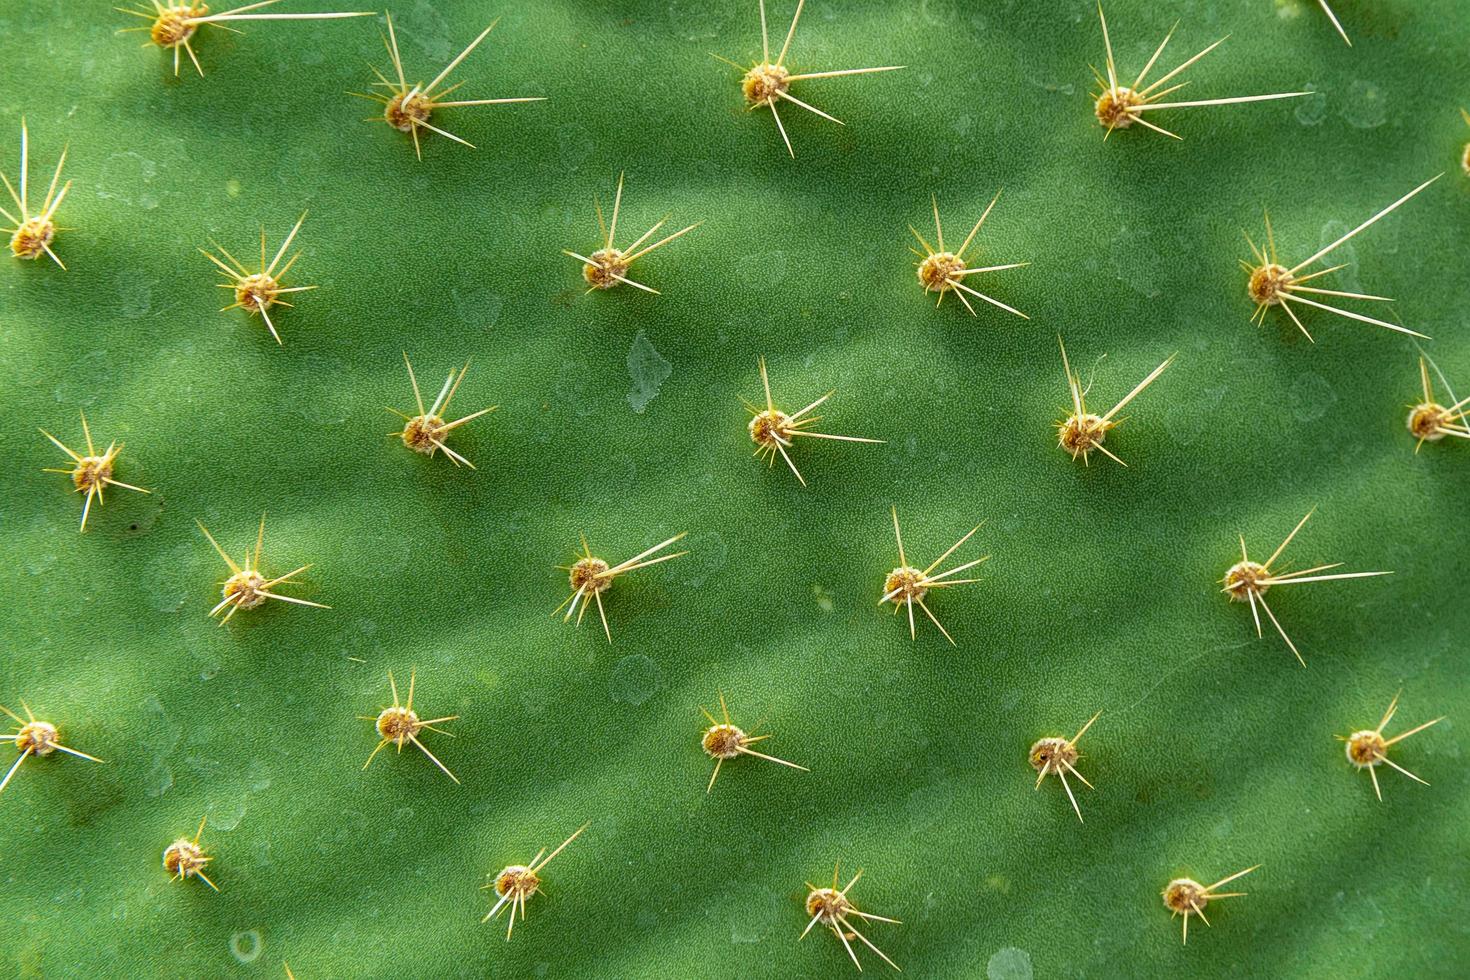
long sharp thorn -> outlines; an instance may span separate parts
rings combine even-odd
[[[1080,808],[1072,791],[1066,779],[1066,775],[1064,771],[1059,771],[1058,774],[1075,812],[1079,819],[1079,822],[1085,822],[1080,812]]]
[[[1291,300],[1351,319],[1375,325],[1421,339],[1432,339],[1426,335],[1399,325],[1346,310],[1334,307],[1308,299],[1293,291]]]
[[[805,0],[798,0],[798,4],[785,40],[777,59],[775,63],[778,66],[782,65],[791,45],[804,5]]]
[[[808,768],[773,756],[754,751],[743,747],[741,747],[737,750],[744,754],[781,764],[799,770],[809,772]]]
[[[953,646],[957,646],[955,641],[942,624],[927,606],[920,598],[917,602],[921,609]]]
[[[790,102],[838,125],[846,125],[841,120],[793,96],[789,92],[783,91],[778,91],[776,96]]]
[[[1298,523],[1262,566],[1268,569],[1285,550],[1304,525],[1316,512],[1314,506]]]
[[[437,758],[416,736],[410,735],[409,738],[435,765],[457,784],[460,784],[460,780],[441,762]]]
[[[1265,610],[1269,618],[1286,644],[1298,660],[1300,665],[1306,667],[1305,662],[1300,653],[1275,616],[1262,596],[1257,598],[1260,604],[1261,608]]]
[[[1352,42],[1333,11],[1326,0],[1319,0],[1320,5],[1337,31],[1348,46],[1352,47]]]
[[[196,519],[196,523],[214,548],[234,574],[238,574],[242,571],[240,567],[217,542],[213,536],[203,524]]]
[[[25,119],[21,119],[22,126],[21,153],[19,181],[20,185],[20,201],[23,218],[29,218],[28,207],[28,130]]]
[[[979,530],[982,525],[978,525],[956,542],[933,562],[920,573],[927,578],[930,572],[967,541]],[[940,574],[933,579],[937,580],[952,575],[978,564],[986,559],[980,559]]]
[[[1159,88],[1209,54],[1227,39],[1228,35],[1216,41],[1159,79],[1149,85],[1140,95],[1147,96],[1149,92]]]
[[[265,271],[267,275],[271,275],[274,271],[277,265],[285,254],[305,220],[308,213],[304,212],[300,217]]]
[[[785,144],[792,159],[795,159],[794,149],[792,145],[776,108],[776,104],[774,99],[770,99],[767,103],[771,110],[776,123]]]
[[[424,89],[424,93],[431,93],[485,38],[494,28],[498,22],[498,17],[468,46],[432,81]]]
[[[1279,585],[1304,583],[1335,580],[1373,577],[1394,574],[1390,571],[1374,571],[1370,572],[1340,573],[1341,574],[1296,577],[1276,578],[1265,580],[1267,584]]]
[[[405,91],[408,89],[406,82],[396,39],[396,35],[390,13],[384,13],[387,22],[389,47],[390,52],[400,88]]]
[[[814,72],[789,75],[786,81],[791,82],[805,80],[813,80],[844,76],[901,70],[907,66],[883,66],[864,68]]]
[[[1385,745],[1392,745],[1445,720],[1444,715],[1431,721],[1422,724],[1412,729],[1385,741]]]
[[[1061,336],[1058,333],[1058,339],[1064,366],[1064,372],[1072,399],[1074,412],[1079,417],[1085,414],[1081,389],[1076,378],[1070,368],[1069,362]]]
[[[1177,29],[1179,21],[1176,21],[1158,47],[1130,88],[1134,91],[1138,91],[1145,77],[1155,64]]]
[[[956,279],[947,280],[953,287],[1024,319],[1031,319],[1028,315],[1000,301],[982,293],[968,286]]]
[[[586,830],[590,825],[590,823],[585,823],[574,832],[554,850],[543,859],[532,863],[532,871],[538,871],[542,869],[547,865],[563,850]]]
[[[702,222],[698,222],[686,227],[666,237],[651,245],[645,246],[640,250],[626,257],[625,261],[629,263],[641,257],[699,227]]]
[[[32,754],[33,750],[31,747],[27,747],[20,755],[12,766],[7,772],[3,780],[0,780],[0,791],[3,791],[5,787],[20,767],[23,762]]]
[[[892,960],[855,928],[843,918],[842,923],[845,928],[852,932],[852,934],[896,971],[901,972],[900,968]]]
[[[620,205],[624,182],[624,174],[620,173],[619,179],[615,196],[615,201],[610,224],[607,232],[606,247],[610,249],[613,247],[620,210]]]
[[[1114,58],[1108,28],[1102,6],[1099,0],[1097,7],[1106,48],[1108,81],[1110,88],[1117,88],[1117,79]]]
[[[600,592],[594,592],[593,596],[598,609],[601,622],[604,627],[605,635],[610,645],[613,642],[610,631],[610,627],[606,615]]]
[[[1173,109],[1259,102],[1306,96],[1316,94],[1313,92],[1290,92],[1228,98],[1161,103],[1149,103],[1137,106],[1132,111],[1140,112],[1163,109]]]
[[[899,523],[896,512],[896,505],[891,505],[892,519],[898,548],[900,555],[900,565],[907,566],[907,562],[903,545]]]
[[[1262,865],[1258,864],[1233,874],[1209,886],[1205,890],[1205,894],[1211,894],[1211,897],[1227,897],[1212,895],[1214,890],[1258,869]]]
[[[960,250],[956,254],[962,258],[971,244],[1001,196],[1002,191],[999,189],[994,197],[980,217],[976,224],[961,246]]]
[[[1442,172],[1420,185],[1349,232],[1288,271],[1292,275],[1325,256],[1347,241],[1402,205],[1443,176]]]
[[[607,574],[623,570],[665,547],[678,541],[686,536],[688,532],[681,532],[619,564],[609,569]]]
[[[58,161],[57,166],[40,211],[43,217],[49,217],[55,209],[53,203],[67,153],[69,148],[64,147]],[[59,206],[60,200],[55,200],[54,205]],[[67,193],[63,189],[62,193],[63,197]]]
[[[860,973],[862,968],[854,951],[849,942],[845,931],[838,928],[835,924],[831,926],[832,930],[842,943]],[[857,935],[854,929],[852,934]]]
[[[1427,781],[1421,778],[1399,765],[1395,763],[1385,755],[1379,755],[1379,760],[1415,781],[1427,786]]]
[[[1111,420],[1115,414],[1123,408],[1158,378],[1172,363],[1176,355],[1172,355],[1157,367],[1126,396],[1102,417],[1104,422]]]

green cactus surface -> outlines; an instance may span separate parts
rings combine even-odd
[[[412,0],[389,9],[409,84],[430,79],[498,16],[496,29],[453,71],[454,99],[542,98],[546,101],[437,109],[432,120],[477,148],[425,132],[421,151],[357,93],[394,72],[375,17],[201,28],[181,68],[110,4],[14,0],[0,11],[0,170],[17,180],[24,117],[34,200],[69,145],[52,260],[0,257],[0,638],[0,705],[56,724],[66,753],[26,758],[0,797],[0,976],[49,978],[414,977],[743,978],[855,974],[840,936],[808,925],[807,887],[854,875],[859,930],[910,976],[999,980],[1064,977],[1452,977],[1470,956],[1470,777],[1459,731],[1469,711],[1470,438],[1417,443],[1404,424],[1425,362],[1444,405],[1470,394],[1470,180],[1464,171],[1470,27],[1462,0],[1331,0],[1350,47],[1315,0],[1111,0],[1106,14],[1121,81],[1131,81],[1177,20],[1152,79],[1227,34],[1170,101],[1310,91],[1306,97],[1150,113],[1182,141],[1136,126],[1106,134],[1093,112],[1105,46],[1093,0],[809,0],[787,58],[798,73],[899,65],[901,71],[794,81],[790,92],[845,124],[779,102],[792,158],[767,107],[746,108],[739,69],[762,60],[757,0]],[[1243,231],[1299,262],[1439,173],[1444,176],[1330,256],[1346,267],[1312,285],[1396,300],[1315,299],[1403,325],[1432,341],[1297,305],[1310,340],[1275,306],[1253,325]],[[910,224],[933,245],[933,194],[953,249],[1000,191],[968,264],[1030,264],[965,280],[1028,317],[923,291]],[[304,212],[285,286],[314,285],[268,311],[282,343],[232,297],[203,250],[272,255]],[[1242,546],[1260,562],[1312,511],[1275,570],[1394,573],[1272,590],[1270,608],[1306,662],[1221,587]],[[406,354],[428,401],[469,361],[451,412],[499,408],[454,430],[446,443],[475,467],[406,449],[390,407],[416,414]],[[992,556],[924,600],[953,638],[879,597],[898,559],[891,507],[918,568],[983,524],[938,570]],[[811,429],[883,444],[795,438],[791,460],[754,458],[746,402],[764,409],[760,357],[787,413],[832,392]],[[1058,425],[1072,410],[1057,337],[1098,415],[1175,354],[1105,442],[1085,463],[1058,447]],[[265,514],[264,576],[311,566],[277,591],[330,609],[276,602],[210,617],[229,571],[196,521],[239,563]],[[679,557],[619,577],[580,624],[554,614],[582,545],[615,565],[682,532]],[[589,292],[576,258],[599,248],[620,174],[619,244],[699,226],[635,262],[631,286]],[[1428,787],[1380,765],[1381,802],[1334,737],[1373,727],[1401,690],[1388,736],[1446,716],[1390,752]],[[589,825],[547,868],[510,941],[486,883]],[[423,719],[458,716],[422,738],[458,786],[413,745],[373,752],[391,673]],[[86,519],[58,447],[83,447],[82,411],[98,450],[122,442],[110,486]],[[1188,934],[1160,900],[1171,878],[1211,883],[1258,864]],[[810,772],[742,754],[715,767],[700,742],[722,695],[759,750]],[[1097,712],[1069,783],[1037,779],[1027,751],[1042,736],[1071,737]],[[171,880],[161,855],[202,820],[208,879]],[[795,0],[767,0],[773,50],[783,41]],[[352,11],[346,0],[285,0],[275,12]],[[866,974],[891,971],[854,937]]]

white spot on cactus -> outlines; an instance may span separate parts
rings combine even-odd
[[[1324,416],[1333,406],[1337,400],[1337,396],[1328,381],[1314,372],[1306,372],[1297,378],[1288,393],[1288,403],[1294,417],[1300,422],[1313,422]]]
[[[632,384],[627,396],[628,402],[635,413],[643,413],[648,405],[659,393],[661,386],[673,372],[669,361],[660,355],[647,338],[645,332],[641,330],[636,335],[627,357],[627,368]]]
[[[247,964],[252,962],[258,958],[263,949],[263,941],[259,931],[253,930],[238,932],[231,936],[229,943],[231,953],[239,962]]]
[[[1031,958],[1028,952],[1016,947],[1004,947],[991,956],[987,964],[986,973],[988,980],[1033,980],[1033,970]]]
[[[728,547],[723,536],[717,532],[709,531],[690,537],[687,545],[688,557],[678,563],[676,567],[671,564],[666,573],[670,580],[680,582],[686,587],[696,589],[703,587],[708,579],[719,571],[727,561]]]
[[[1313,90],[1311,95],[1298,99],[1294,112],[1296,120],[1304,126],[1317,126],[1323,122],[1327,114],[1328,100],[1325,92],[1315,91],[1317,84],[1309,82],[1306,87]]]
[[[1353,82],[1343,100],[1342,116],[1353,127],[1363,129],[1377,128],[1385,123],[1388,117],[1387,97],[1383,90],[1373,83],[1363,80],[1357,80]]]
[[[664,676],[657,664],[645,655],[636,654],[623,657],[615,664],[608,682],[609,694],[613,701],[637,707],[648,701],[664,686]]]

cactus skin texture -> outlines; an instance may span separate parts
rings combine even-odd
[[[804,924],[802,883],[863,870],[859,906],[904,922],[867,932],[912,977],[1449,977],[1470,954],[1470,784],[1455,727],[1469,712],[1470,446],[1451,438],[1415,449],[1403,420],[1420,387],[1414,339],[1323,314],[1310,316],[1313,345],[1279,314],[1255,327],[1240,265],[1269,208],[1277,246],[1305,256],[1439,171],[1446,178],[1355,240],[1338,288],[1386,295],[1461,397],[1470,394],[1470,182],[1460,170],[1469,25],[1461,0],[1333,3],[1354,41],[1345,46],[1314,0],[1189,4],[1109,0],[1117,60],[1138,70],[1177,18],[1173,63],[1229,32],[1231,42],[1189,69],[1189,98],[1316,89],[1317,97],[1158,114],[1183,142],[1135,127],[1103,139],[1089,96],[1104,50],[1093,3],[809,1],[789,58],[801,67],[906,65],[906,70],[802,85],[843,127],[783,105],[794,161],[767,113],[746,112],[737,73],[705,53],[760,59],[756,0],[393,4],[404,60],[434,72],[498,15],[498,28],[456,72],[465,99],[516,93],[548,102],[459,111],[453,128],[478,150],[426,134],[420,162],[403,134],[363,122],[382,18],[206,32],[207,77],[182,76],[106,5],[21,1],[0,9],[0,165],[14,179],[20,113],[29,121],[33,196],[65,142],[73,190],[58,215],[67,270],[0,255],[0,570],[1,704],[25,699],[108,765],[32,758],[0,798],[0,976],[205,976],[408,977],[798,977],[855,973],[839,941]],[[1395,575],[1271,593],[1307,667],[1218,590],[1244,536],[1256,555],[1317,507],[1287,557],[1294,569],[1334,560]],[[272,242],[307,208],[293,309],[273,310],[284,347],[229,301],[198,249],[217,239],[245,262],[262,223]],[[897,505],[909,554],[927,562],[981,520],[979,583],[926,598],[958,646],[921,621],[916,640],[874,599],[895,558],[889,507]],[[956,244],[1000,187],[1005,193],[977,239],[975,265],[1030,260],[983,285],[1032,319],[927,296],[915,280],[909,223],[929,235],[934,193]],[[154,493],[109,495],[83,534],[40,427],[71,432],[78,410],[128,449],[121,477]],[[759,356],[794,408],[824,395],[822,430],[884,439],[883,446],[797,441],[794,459],[808,486],[752,457],[743,400],[757,399]],[[588,254],[620,171],[628,174],[620,230],[703,225],[638,263],[658,297],[626,288],[591,293],[564,248]],[[1074,463],[1055,443],[1069,401],[1056,335],[1104,408],[1172,352],[1179,355],[1107,442],[1129,465]],[[614,562],[687,529],[687,556],[630,574],[603,596],[614,638],[552,618],[581,534]],[[431,400],[447,372],[473,360],[455,407],[500,409],[453,434],[474,472],[386,439],[406,401],[405,351]],[[198,517],[237,560],[267,511],[266,575],[312,564],[292,593],[331,610],[269,603],[220,627],[209,616],[224,568],[193,522]],[[426,711],[461,717],[431,748],[464,783],[457,787],[411,748],[363,768],[387,673],[414,670]],[[1448,715],[1393,756],[1432,785],[1394,777],[1380,804],[1332,736],[1371,725],[1401,687],[1403,725]],[[759,762],[726,765],[712,794],[698,736],[717,690],[810,774]],[[589,821],[507,944],[481,884]],[[1082,745],[1081,825],[1055,779],[1035,790],[1027,749],[1102,710]],[[1261,864],[1183,945],[1158,896],[1171,878],[1208,881]],[[169,883],[158,853],[206,815],[214,892]],[[776,46],[795,3],[770,0]]]

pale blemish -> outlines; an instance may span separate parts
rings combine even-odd
[[[1365,943],[1373,941],[1387,921],[1386,917],[1381,907],[1370,897],[1365,897],[1356,891],[1350,899],[1344,891],[1338,891],[1333,896],[1334,910],[1343,928],[1359,937]]]
[[[561,364],[558,369],[554,389],[556,398],[570,406],[577,417],[586,417],[597,413],[598,405],[591,393],[591,369],[585,361],[568,361]]]
[[[664,674],[653,660],[641,654],[634,654],[622,658],[615,664],[608,682],[609,695],[613,701],[636,707],[642,705],[664,687]]]
[[[1004,947],[991,956],[987,964],[986,973],[988,980],[1033,980],[1033,970],[1031,958],[1028,952],[1016,947]]]
[[[768,888],[743,888],[735,895],[727,895],[731,909],[729,913],[730,933],[730,942],[737,945],[762,943],[775,933],[782,919],[786,899],[780,894]]]
[[[1124,226],[1114,237],[1110,246],[1110,257],[1117,278],[1143,297],[1151,299],[1158,297],[1162,292],[1156,281],[1156,269],[1168,267],[1149,241],[1146,233]]]
[[[464,324],[472,328],[488,331],[496,325],[504,305],[503,297],[497,293],[485,288],[477,288],[464,291],[454,287],[451,292],[457,315]]]
[[[825,587],[820,584],[813,584],[812,590],[815,601],[819,609],[825,613],[831,613],[834,609],[834,604],[832,595]]]
[[[198,554],[191,542],[178,544],[142,569],[142,584],[150,606],[157,612],[178,613],[185,605],[192,589],[192,583],[185,583],[178,574],[177,570],[186,566]]]
[[[360,405],[349,385],[327,385],[317,386],[310,398],[291,399],[291,412],[307,422],[322,425],[340,425],[360,410]],[[338,358],[319,354],[308,354],[301,359],[305,377],[320,378],[339,378],[349,376],[350,372],[346,364]]]
[[[1070,82],[1039,81],[1033,80],[1032,84],[1040,88],[1044,91],[1050,94],[1057,94],[1068,97],[1073,96],[1076,90],[1074,84]]]
[[[1332,264],[1345,266],[1330,277],[1331,282],[1325,283],[1324,288],[1361,293],[1365,291],[1358,280],[1357,269],[1357,255],[1354,242],[1348,241],[1339,246],[1334,253]],[[1332,220],[1325,223],[1321,229],[1319,247],[1326,247],[1351,231],[1354,226],[1338,220]]]
[[[56,564],[58,557],[55,553],[50,552],[33,555],[27,559],[26,568],[28,573],[34,576],[38,576],[46,573]]]
[[[1366,129],[1377,128],[1385,123],[1388,117],[1387,97],[1383,90],[1374,83],[1363,80],[1356,80],[1352,84],[1343,99],[1342,117],[1355,128]]]
[[[289,190],[292,196],[309,201],[323,185],[322,175],[330,171],[330,164],[325,164],[314,143],[296,146],[287,151],[279,158],[275,182]]]
[[[588,466],[583,479],[583,497],[590,502],[604,502],[611,497],[630,492],[637,478],[636,463],[628,453],[619,453]]]
[[[561,126],[557,131],[560,163],[565,171],[575,171],[590,157],[597,147],[596,139],[590,131],[579,124],[573,123]]]
[[[930,28],[938,28],[950,26],[957,14],[949,0],[920,0],[919,7],[919,15]]]
[[[243,800],[237,799],[226,803],[217,803],[211,804],[207,811],[208,825],[213,830],[224,832],[234,831],[239,825],[245,812],[245,806]]]
[[[158,166],[155,161],[132,151],[111,154],[103,163],[101,175],[94,185],[97,198],[117,200],[130,205],[135,204],[145,209],[158,207],[158,197],[147,187],[158,176]],[[134,191],[139,193],[137,201],[131,195]]]
[[[138,537],[151,533],[155,528],[162,515],[164,507],[164,500],[158,493],[143,502],[144,508],[142,513],[134,516],[120,529],[130,537]],[[140,459],[134,459],[130,466],[130,471],[139,484],[146,484],[152,482],[146,479],[146,468]]]
[[[258,930],[251,929],[246,931],[239,932],[232,935],[229,941],[230,952],[237,961],[246,964],[250,963],[257,959],[263,950],[263,940]]]
[[[1300,422],[1312,422],[1324,416],[1335,404],[1337,397],[1329,382],[1320,375],[1313,372],[1306,372],[1296,379],[1288,394],[1288,404],[1294,417]]]
[[[155,761],[151,769],[144,777],[144,787],[146,795],[152,798],[160,797],[173,787],[173,774],[171,768],[160,759]]]
[[[458,49],[452,49],[449,34],[449,26],[437,2],[429,0],[418,0],[413,10],[412,21],[420,27],[413,36],[412,45],[418,48],[420,56],[433,63],[442,64],[454,57]]]
[[[658,395],[662,385],[672,373],[672,364],[658,353],[644,333],[641,329],[637,334],[627,356],[627,368],[632,384],[626,398],[635,413],[643,414],[648,404]]]
[[[706,43],[717,38],[724,38],[738,29],[731,21],[731,11],[722,10],[705,0],[669,0],[666,11],[669,22],[680,34],[686,43]],[[740,27],[745,26],[742,20]]]
[[[1312,94],[1295,100],[1296,104],[1294,111],[1295,117],[1299,123],[1305,126],[1316,126],[1321,124],[1326,117],[1328,104],[1327,96],[1324,92],[1318,91],[1315,83],[1308,83],[1306,87]]]
[[[149,315],[151,311],[152,291],[152,282],[141,268],[130,267],[114,277],[111,295],[117,304],[118,313],[124,318],[137,319]]]
[[[1299,18],[1303,12],[1300,0],[1275,0],[1275,8],[1278,18],[1285,20],[1293,20]]]
[[[699,589],[724,566],[728,556],[728,547],[722,535],[714,531],[701,533],[689,538],[685,547],[689,554],[678,562],[669,564],[666,575],[690,589]]]
[[[178,745],[181,737],[181,729],[168,715],[157,696],[150,696],[143,702],[149,736],[145,743],[153,755],[153,766],[144,779],[144,787],[147,797],[156,798],[167,792],[173,786],[173,773],[165,761]]]
[[[749,288],[755,290],[773,290],[785,281],[787,274],[787,257],[785,251],[774,250],[769,252],[745,255],[737,259],[735,267],[743,283]]]
[[[65,405],[72,409],[90,407],[95,404],[101,392],[112,389],[114,355],[104,350],[94,350],[67,367],[67,373],[53,390],[53,397],[58,404]]]
[[[1217,412],[1230,394],[1228,385],[1216,385],[1198,389],[1193,396],[1193,410],[1169,412],[1163,416],[1165,429],[1177,445],[1184,446],[1194,445],[1207,434],[1216,434],[1215,420]]]

